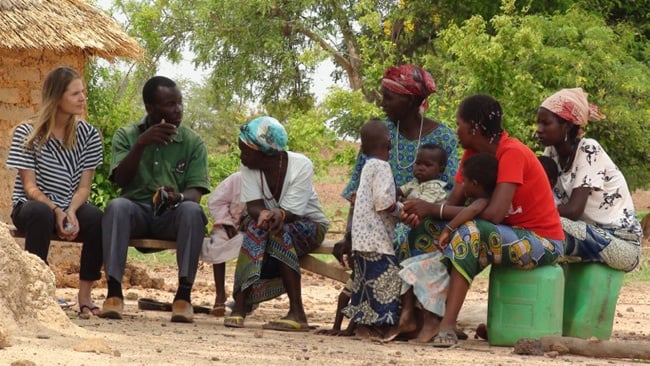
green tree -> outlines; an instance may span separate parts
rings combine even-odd
[[[232,125],[261,114],[271,114],[288,123],[305,115],[317,116],[342,135],[356,137],[358,127],[370,116],[382,113],[376,106],[381,75],[388,66],[404,63],[421,64],[432,73],[439,86],[439,93],[430,99],[432,108],[428,113],[445,124],[453,121],[456,104],[467,94],[478,92],[490,93],[501,101],[506,111],[505,128],[531,145],[535,145],[533,117],[541,100],[559,88],[581,86],[592,94],[592,100],[603,107],[612,122],[625,127],[625,131],[614,135],[611,128],[594,125],[588,132],[601,141],[609,151],[626,151],[614,158],[625,170],[644,161],[647,141],[638,135],[640,121],[647,119],[647,68],[650,52],[644,30],[647,25],[647,6],[635,7],[648,1],[592,0],[519,1],[505,0],[501,3],[480,1],[382,0],[337,1],[285,0],[253,0],[242,2],[223,0],[201,0],[193,2],[191,7],[179,0],[117,0],[117,8],[129,18],[128,30],[142,41],[151,59],[142,67],[151,71],[162,56],[177,61],[186,46],[196,55],[194,63],[211,71],[207,92],[199,94],[205,103],[199,129],[223,142],[235,134]],[[336,67],[333,76],[348,83],[351,90],[333,90],[314,111],[314,97],[309,90],[310,74],[316,64],[326,58],[332,59]],[[634,184],[644,181],[642,176],[635,178],[632,172],[625,171]],[[222,127],[224,133],[212,133]]]
[[[140,99],[138,78],[129,77],[128,72],[124,72],[114,66],[102,66],[100,61],[87,65],[85,79],[87,83],[88,99],[88,119],[99,131],[102,137],[103,147],[104,164],[98,167],[94,176],[90,198],[93,203],[103,209],[109,200],[119,195],[119,190],[109,179],[109,175],[111,152],[111,141],[116,130],[124,125],[135,121],[143,115],[143,108],[137,104]]]
[[[498,3],[479,0],[458,2],[421,0],[388,1],[384,0],[328,0],[324,1],[302,0],[249,0],[244,2],[227,0],[195,0],[191,6],[180,0],[117,0],[114,7],[129,18],[128,30],[144,44],[150,58],[144,67],[151,70],[162,56],[174,61],[180,60],[182,48],[187,47],[195,54],[194,63],[211,71],[209,84],[213,91],[213,106],[216,111],[235,104],[261,103],[269,113],[287,111],[286,104],[297,110],[308,111],[315,102],[309,88],[311,73],[319,62],[328,57],[337,65],[333,77],[346,83],[353,92],[361,91],[366,102],[375,103],[380,99],[377,90],[380,77],[388,66],[410,62],[419,64],[426,55],[435,51],[433,41],[441,30],[450,22],[458,23],[476,13],[490,17],[498,11]],[[364,122],[362,118],[328,106],[333,116],[345,115],[345,119],[335,125],[347,128],[338,132],[344,135]],[[545,1],[540,11],[568,1]]]
[[[505,112],[505,129],[534,148],[536,144],[534,117],[537,108],[545,98],[561,88],[581,87],[590,94],[590,101],[599,106],[608,118],[606,122],[588,125],[587,135],[598,140],[625,174],[631,187],[643,185],[649,179],[650,138],[644,131],[644,126],[650,118],[650,70],[647,63],[640,62],[633,57],[630,50],[638,46],[633,28],[622,26],[614,28],[607,26],[603,17],[574,8],[564,13],[547,16],[521,14],[512,5],[514,1],[505,1],[502,13],[489,20],[494,32],[488,32],[488,22],[478,16],[470,18],[460,26],[453,25],[441,33],[440,47],[444,53],[443,57],[431,58],[428,64],[442,65],[441,80],[447,86],[441,93],[443,97],[435,100],[439,113],[453,118],[455,107],[462,98],[472,93],[488,93],[501,102]]]

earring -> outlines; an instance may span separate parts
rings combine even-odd
[[[568,140],[568,132],[566,132],[565,135],[564,142],[567,142]]]

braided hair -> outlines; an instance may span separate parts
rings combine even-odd
[[[472,125],[473,130],[478,130],[482,135],[489,139],[491,143],[502,134],[502,119],[503,113],[499,102],[491,96],[482,94],[477,94],[465,98],[460,104],[458,108],[458,116]]]

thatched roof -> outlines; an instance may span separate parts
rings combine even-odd
[[[74,48],[82,49],[87,54],[111,60],[117,57],[140,59],[144,52],[142,48],[134,39],[127,35],[113,19],[101,11],[89,5],[83,1],[71,0],[0,0],[0,48],[13,50],[24,49],[50,49],[55,51],[64,52]]]

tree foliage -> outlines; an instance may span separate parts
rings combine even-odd
[[[150,59],[139,67],[141,73],[152,73],[161,56],[176,62],[186,47],[193,52],[195,65],[211,71],[206,86],[198,86],[186,94],[187,103],[196,107],[195,126],[211,145],[222,145],[236,136],[236,126],[259,114],[271,114],[283,121],[300,136],[290,147],[309,150],[317,145],[306,139],[317,139],[319,132],[331,139],[323,125],[331,126],[339,136],[356,137],[359,126],[371,116],[382,115],[378,106],[380,77],[388,66],[405,63],[421,64],[435,76],[439,92],[430,98],[432,108],[426,113],[437,120],[451,125],[458,101],[472,93],[488,93],[500,100],[506,113],[506,129],[535,148],[534,118],[537,107],[544,98],[560,88],[582,86],[609,117],[607,122],[590,126],[587,134],[599,139],[623,170],[633,186],[647,182],[647,140],[642,133],[642,124],[648,117],[648,62],[650,55],[648,44],[648,0],[555,0],[551,1],[507,0],[502,1],[380,0],[251,0],[243,2],[224,0],[197,0],[191,4],[178,0],[116,0],[116,9],[126,15],[128,31],[143,42]],[[310,76],[316,65],[328,57],[335,64],[334,79],[348,83],[350,89],[333,89],[318,106],[310,88]]]
[[[625,174],[632,187],[643,185],[650,177],[648,169],[650,138],[642,131],[650,117],[650,70],[647,63],[640,62],[633,57],[631,50],[638,47],[633,29],[624,26],[608,27],[602,17],[574,8],[564,13],[547,16],[521,14],[506,2],[502,13],[487,21],[478,16],[470,18],[460,26],[453,25],[441,33],[440,46],[444,53],[443,58],[432,58],[429,64],[442,64],[441,80],[447,86],[438,100],[439,112],[452,118],[454,107],[465,96],[475,93],[487,93],[499,99],[505,112],[505,129],[535,149],[536,143],[534,118],[538,107],[544,99],[559,89],[570,87],[581,87],[590,94],[590,101],[599,106],[608,117],[606,121],[587,126],[587,135],[600,141],[609,154]],[[488,33],[488,22],[495,31]]]
[[[143,109],[133,102],[139,100],[139,84],[136,77],[127,77],[128,73],[111,66],[106,66],[98,62],[90,64],[87,68],[85,77],[87,85],[88,97],[87,105],[89,122],[97,128],[102,136],[104,163],[96,169],[93,180],[90,199],[94,204],[103,209],[109,200],[119,195],[119,190],[109,179],[109,175],[112,137],[118,128],[128,123],[136,121],[143,114]]]

